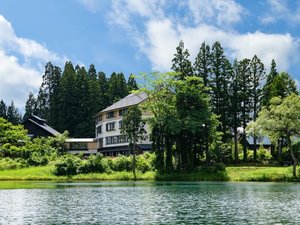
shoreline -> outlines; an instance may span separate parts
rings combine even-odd
[[[230,181],[235,182],[300,182],[300,176],[295,179],[292,176],[292,167],[247,166],[230,166],[222,170],[218,170],[205,168],[195,172],[184,172],[162,173],[152,171],[144,172],[146,173],[137,172],[137,181],[184,181],[188,182],[199,181],[221,181],[226,182]],[[0,171],[0,181],[133,181],[133,173],[128,171],[105,173],[98,173],[80,174],[72,176],[57,176],[53,175],[54,166],[43,166],[41,167],[33,167],[10,170],[4,170]]]

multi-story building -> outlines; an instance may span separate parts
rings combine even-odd
[[[147,93],[139,93],[137,94],[129,94],[129,95],[110,106],[98,113],[95,118],[96,126],[96,133],[97,147],[98,151],[104,155],[115,156],[119,154],[128,155],[130,154],[129,143],[128,139],[126,135],[121,134],[122,124],[122,119],[129,107],[135,105],[143,103],[147,98]],[[145,128],[146,132],[145,139],[138,142],[138,148],[140,152],[147,151],[151,150],[150,130],[146,123]],[[147,112],[143,112],[142,117],[147,117],[152,116]]]

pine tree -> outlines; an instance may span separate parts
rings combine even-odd
[[[127,84],[127,88],[129,93],[130,92],[134,90],[138,90],[138,86],[136,80],[135,81],[135,76],[132,74],[131,74],[128,79]]]
[[[264,106],[268,106],[271,98],[272,98],[271,94],[272,84],[275,78],[277,77],[278,73],[276,67],[276,63],[274,59],[272,59],[270,71],[268,75],[267,76],[266,82],[263,88],[262,101],[262,105]]]
[[[126,81],[123,73],[118,73],[113,72],[108,82],[108,90],[109,100],[109,104],[111,104],[123,98],[128,95],[129,92],[128,91]]]
[[[77,118],[76,114],[79,109],[78,107],[75,79],[75,71],[72,63],[69,61],[70,62],[66,62],[62,77],[61,79],[59,89],[60,87],[59,101],[60,99],[59,106],[59,131],[63,132],[64,130],[68,130],[70,134],[70,136],[72,136],[77,123],[76,118]]]
[[[209,76],[211,69],[211,59],[210,46],[205,44],[205,42],[203,42],[199,50],[199,52],[195,60],[194,67],[194,71],[195,75],[202,78],[205,86],[208,87],[209,83]]]
[[[192,76],[193,74],[193,70],[192,65],[189,59],[188,58],[190,55],[187,49],[184,49],[184,45],[183,41],[180,41],[179,45],[176,49],[176,54],[175,52],[174,57],[172,60],[172,64],[173,62],[171,69],[179,74],[175,75],[177,79],[182,80],[187,76]]]
[[[88,126],[87,137],[93,137],[94,135],[94,128],[95,130],[93,118],[96,114],[98,112],[102,110],[102,100],[101,95],[100,84],[97,78],[97,73],[95,68],[93,64],[91,64],[88,71],[87,76],[88,76],[89,92],[89,105],[90,109],[89,112],[88,121],[89,125]]]
[[[195,75],[203,79],[203,83],[205,87],[209,87],[209,77],[211,70],[211,59],[210,46],[205,44],[205,42],[203,42],[199,50],[199,52],[195,60],[194,67],[194,71]],[[206,158],[206,162],[209,164],[211,159],[210,155],[209,146],[209,138],[208,140],[209,135],[208,133],[209,131],[208,124],[204,124],[204,135],[203,139]],[[209,90],[207,92],[209,95]]]
[[[109,101],[108,84],[108,80],[104,72],[99,72],[98,75],[99,90],[100,94],[100,99],[99,111],[102,110],[108,106],[110,101]]]
[[[230,122],[231,128],[233,132],[234,144],[234,159],[236,163],[239,160],[238,155],[238,127],[240,127],[242,122],[241,117],[242,106],[241,103],[241,88],[240,90],[241,85],[240,74],[239,76],[240,70],[240,63],[236,60],[235,59],[233,66],[233,75],[232,80],[230,83],[230,89],[229,87],[230,93]]]
[[[13,101],[11,101],[11,103],[7,108],[7,120],[13,124],[16,125],[20,123],[21,123],[21,116],[18,110],[15,106]]]
[[[238,75],[240,82],[240,94],[241,114],[241,118],[243,130],[242,139],[243,137],[243,160],[246,161],[247,159],[247,149],[246,136],[246,132],[245,132],[247,124],[250,120],[250,115],[252,108],[251,96],[251,92],[253,89],[251,81],[250,70],[250,59],[242,59],[238,64]]]
[[[229,130],[230,101],[229,92],[229,82],[231,78],[232,74],[232,70],[231,65],[224,55],[224,50],[219,42],[215,42],[212,47],[211,56],[211,73],[209,78],[209,82],[211,90],[211,99],[213,111],[219,118],[220,124],[218,128],[218,131],[223,133],[222,138],[223,143],[227,143],[231,138],[231,134]],[[217,155],[218,161],[223,161],[221,146],[217,146]]]
[[[7,119],[7,107],[3,100],[1,100],[0,103],[0,117],[3,117],[1,118]]]
[[[33,93],[31,91],[26,102],[25,107],[25,113],[23,117],[25,120],[28,116],[32,115],[36,115],[37,113],[37,99],[35,98]]]
[[[252,59],[250,63],[250,72],[251,82],[252,92],[251,90],[252,105],[253,109],[252,110],[252,117],[253,121],[256,121],[257,115],[261,108],[262,88],[261,84],[262,82],[265,78],[265,72],[264,65],[259,58],[255,55]],[[254,154],[253,157],[255,162],[257,158],[257,138],[255,134],[254,134],[253,138],[254,142]]]
[[[77,108],[76,112],[73,112],[74,119],[76,122],[76,124],[74,124],[74,129],[72,133],[73,137],[89,137],[90,133],[90,122],[92,121],[91,112],[90,102],[89,100],[90,96],[89,87],[89,83],[87,73],[84,67],[78,67],[77,65],[76,70],[75,86],[76,104],[77,102],[76,107]],[[94,131],[93,134],[94,136]]]

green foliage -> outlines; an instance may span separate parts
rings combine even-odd
[[[104,159],[102,154],[98,154],[94,155],[90,155],[88,159],[83,161],[83,165],[81,167],[79,172],[82,173],[93,173],[97,172],[100,173],[109,172],[110,169],[108,163],[107,164],[107,160]]]
[[[54,174],[58,176],[72,176],[77,174],[100,173],[107,173],[120,172],[124,171],[128,172],[132,170],[132,156],[120,156],[112,158],[110,157],[105,157],[101,154],[92,155],[85,159],[81,159],[81,157],[69,154],[65,154],[67,155],[62,156],[59,160],[55,165]],[[136,163],[137,173],[143,173],[154,170],[154,165],[155,155],[152,153],[145,153],[142,155],[138,155],[136,158]]]
[[[28,166],[25,160],[20,158],[12,159],[8,157],[4,157],[6,158],[1,158],[0,161],[0,170],[6,170],[15,169],[19,169],[25,167],[27,167]]]
[[[272,159],[272,155],[271,155],[270,151],[262,147],[260,147],[257,152],[257,157],[258,161],[262,161],[260,162],[266,161],[270,161]]]
[[[62,175],[66,176],[75,175],[79,173],[81,168],[82,163],[80,159],[76,156],[69,154],[67,154],[60,159],[59,163],[56,164],[54,174],[57,176],[62,176]]]
[[[112,165],[112,169],[115,171],[132,171],[132,157],[124,156],[119,156],[117,157],[112,160],[113,164]]]

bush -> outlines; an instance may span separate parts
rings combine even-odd
[[[28,166],[25,160],[20,158],[12,159],[7,157],[5,158],[0,159],[0,170],[15,169],[19,169],[25,167],[27,167]]]
[[[257,152],[257,158],[259,161],[263,161],[270,160],[272,157],[271,153],[269,153],[271,152],[262,147],[260,147]]]
[[[112,163],[112,167],[111,168],[115,171],[131,171],[132,169],[132,156],[125,156],[121,155],[123,156],[119,156],[113,159]]]
[[[68,154],[68,155],[63,156],[60,161],[60,162],[55,165],[55,169],[54,174],[58,176],[65,176],[75,175],[79,173],[81,169],[81,164],[82,166],[81,160],[77,157],[73,155]]]
[[[143,173],[148,172],[146,171],[151,171],[152,169],[149,159],[148,157],[148,159],[143,155],[138,155],[136,158],[136,168]]]
[[[80,173],[91,173],[98,172],[102,173],[105,172],[109,172],[110,170],[110,168],[106,160],[104,160],[104,158],[102,154],[98,154],[96,155],[92,155],[86,160],[82,162],[84,162],[80,170]]]

